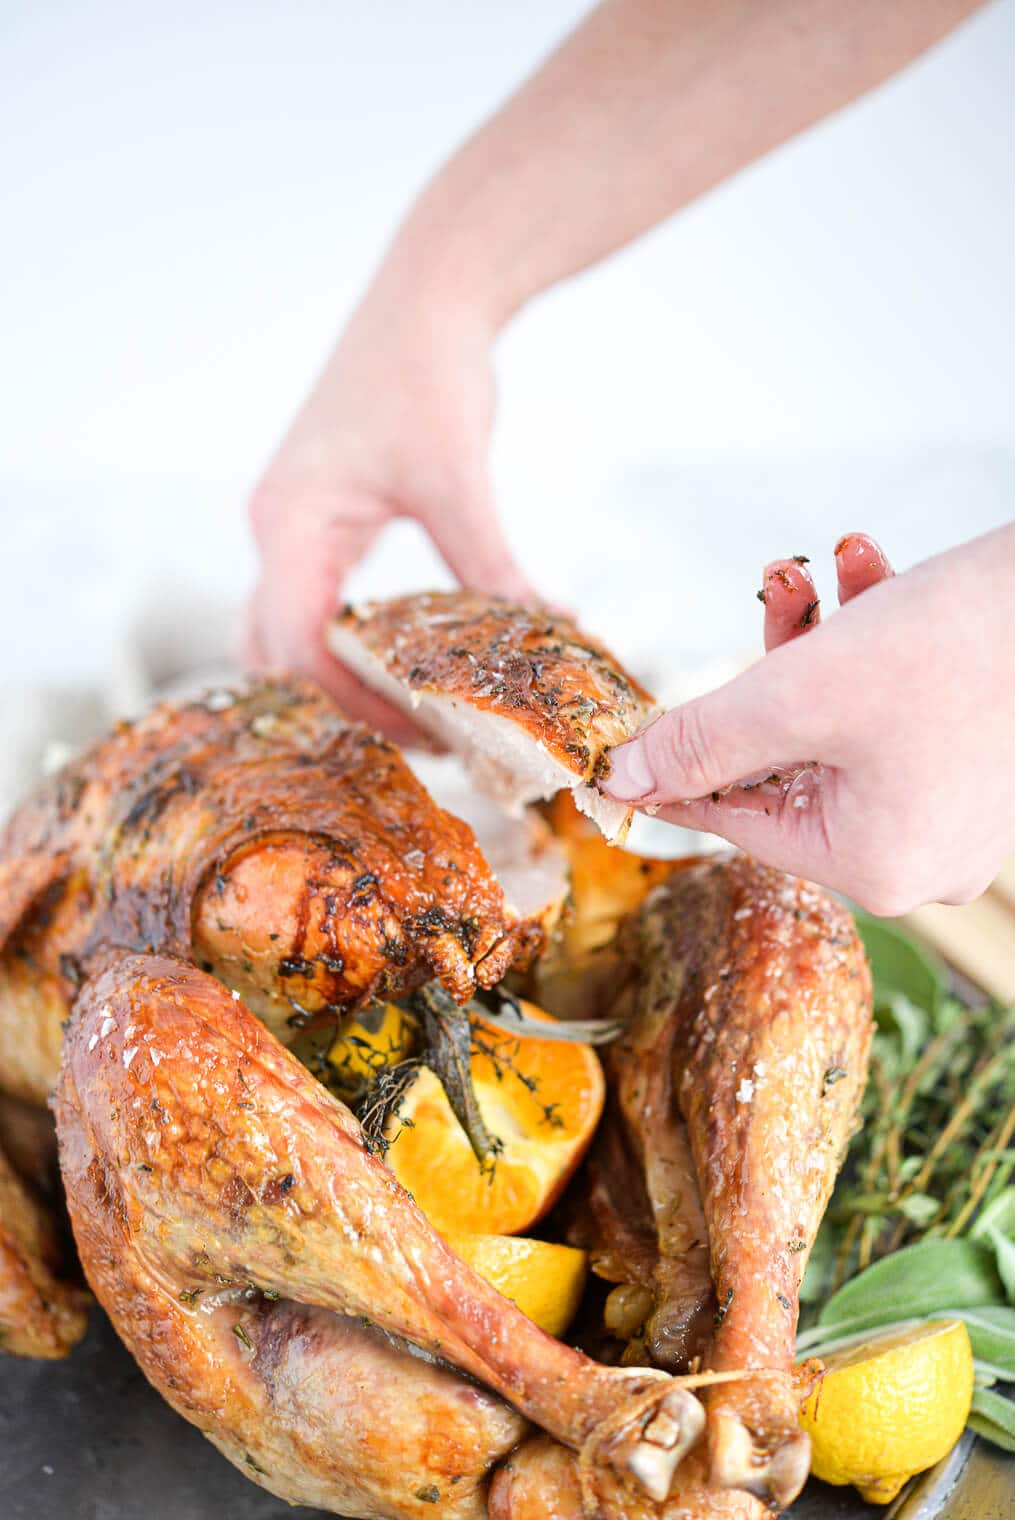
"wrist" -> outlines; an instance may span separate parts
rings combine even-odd
[[[457,330],[485,336],[490,345],[533,292],[524,284],[523,263],[512,251],[511,227],[499,224],[507,219],[506,208],[490,198],[487,186],[473,189],[470,176],[454,160],[428,185],[402,222],[379,273],[377,284],[384,283],[390,297],[407,301]]]

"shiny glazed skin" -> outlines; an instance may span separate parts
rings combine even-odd
[[[468,827],[435,806],[392,745],[347,719],[310,683],[268,681],[191,702],[158,706],[135,725],[122,724],[28,798],[0,834],[0,1091],[43,1104],[57,1078],[63,1023],[96,955],[109,948],[166,949],[195,960],[244,993],[283,1040],[290,1040],[315,1010],[345,1011],[381,995],[401,995],[436,975],[459,1001],[500,979],[513,961],[525,955],[538,931],[513,919]],[[81,1334],[82,1315],[65,1313],[56,1289],[25,1314],[25,1285],[48,1278],[54,1258],[31,1247],[38,1235],[12,1225],[6,1230],[0,1270],[0,1319],[9,1347],[49,1355]],[[10,1220],[23,1219],[28,1205],[10,1205]]]
[[[89,1281],[153,1384],[251,1477],[285,1498],[368,1518],[440,1513],[480,1520],[490,1475],[532,1419],[546,1434],[520,1446],[490,1487],[490,1514],[523,1520],[538,1493],[567,1520],[576,1495],[586,1514],[621,1520],[747,1520],[792,1498],[808,1465],[789,1376],[799,1281],[862,1087],[870,1028],[870,982],[850,918],[821,892],[739,858],[686,868],[654,891],[627,936],[626,953],[639,969],[632,1022],[609,1056],[614,1106],[604,1145],[620,1146],[627,1185],[604,1190],[597,1217],[616,1278],[653,1294],[651,1355],[670,1368],[699,1353],[711,1367],[776,1373],[691,1394],[658,1373],[601,1366],[544,1335],[453,1255],[363,1141],[357,1123],[278,1042],[318,1006],[347,1007],[441,971],[455,991],[526,950],[527,928],[469,908],[501,901],[468,830],[437,810],[415,782],[401,788],[398,752],[345,723],[312,689],[265,686],[242,698],[162,710],[93,751],[15,817],[0,865],[0,931],[9,930],[0,1001],[12,1035],[1,1080],[27,1094],[51,1081],[53,1030],[83,980],[68,1036],[56,1106],[69,1208]],[[442,841],[444,902],[435,916],[418,906]],[[134,780],[115,746],[142,731]],[[475,879],[459,880],[463,838],[480,864]],[[396,1418],[408,1386],[419,1419]],[[40,1249],[24,1234],[19,1266]]]
[[[306,682],[265,682],[180,705],[161,704],[135,725],[122,725],[29,798],[0,836],[0,948],[21,924],[19,942],[8,943],[3,970],[18,983],[13,999],[0,985],[0,1037],[4,1048],[35,1049],[39,1070],[21,1072],[16,1085],[0,1070],[0,1088],[43,1100],[55,1080],[59,1045],[52,1028],[55,1008],[65,1018],[92,954],[104,947],[163,950],[198,959],[232,985],[241,981],[283,1037],[295,1004],[350,1009],[381,995],[400,996],[435,975],[462,1002],[480,985],[493,986],[527,947],[528,927],[513,920],[469,827],[436,806],[391,744],[345,718],[316,687]],[[21,1026],[30,1016],[31,991],[41,984],[39,1020],[51,1037],[40,1041]],[[30,965],[27,988],[16,970]]]
[[[605,767],[605,750],[631,736],[655,711],[652,698],[605,647],[561,613],[526,607],[477,592],[463,591],[425,593],[344,609],[337,625],[356,636],[383,663],[388,674],[413,690],[426,690],[459,699],[475,707],[508,718],[578,778],[589,782]]]
[[[523,1425],[495,1399],[455,1393],[442,1366],[433,1429],[412,1420],[391,1434],[387,1457],[360,1471],[360,1435],[369,1410],[350,1429],[342,1423],[345,1400],[327,1403],[331,1378],[370,1363],[371,1352],[347,1325],[358,1318],[469,1374],[589,1461],[623,1470],[645,1453],[642,1435],[649,1404],[670,1432],[692,1400],[662,1375],[604,1367],[548,1336],[453,1254],[383,1163],[367,1151],[354,1118],[219,982],[172,957],[113,954],[82,992],[70,1027],[55,1103],[62,1171],[79,1253],[91,1286],[146,1374],[168,1400],[261,1484],[293,1502],[325,1502],[343,1514],[415,1515],[400,1463],[437,1466],[446,1478],[444,1513],[459,1514],[450,1465],[476,1489],[492,1462],[518,1440]],[[299,1303],[322,1313],[313,1321],[332,1370],[307,1367],[312,1391],[282,1401],[272,1337],[290,1343]],[[390,1342],[382,1341],[369,1398],[394,1416],[399,1384],[381,1387],[391,1370]],[[448,1405],[461,1432],[454,1457],[442,1455]],[[418,1388],[432,1378],[434,1362],[424,1360],[412,1371]],[[628,1429],[624,1412],[634,1403],[638,1417]]]
[[[710,1478],[716,1486],[743,1487],[780,1506],[789,1502],[806,1478],[808,1451],[797,1421],[798,1398],[791,1381],[801,1279],[858,1111],[873,1027],[870,975],[861,943],[847,910],[821,890],[738,855],[680,871],[652,893],[630,929],[630,952],[642,968],[635,1017],[609,1052],[609,1075],[619,1113],[617,1143],[642,1162],[644,1190],[613,1188],[593,1175],[593,1238],[613,1279],[647,1287],[648,1233],[655,1233],[652,1305],[641,1350],[673,1370],[685,1370],[693,1356],[714,1371],[765,1368],[777,1376],[718,1385],[705,1394]]]

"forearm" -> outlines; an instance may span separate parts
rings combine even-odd
[[[496,329],[530,297],[615,250],[762,154],[887,78],[979,7],[983,0],[667,0],[606,0],[436,176],[412,210],[389,256],[386,272],[399,284],[442,291],[473,306]]]

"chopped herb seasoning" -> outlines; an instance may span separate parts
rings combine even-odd
[[[420,1488],[415,1492],[415,1496],[420,1502],[429,1503],[437,1503],[440,1499],[440,1492],[436,1485],[431,1484]]]
[[[826,1094],[831,1087],[848,1076],[848,1070],[840,1066],[835,1066],[828,1069],[824,1074],[822,1086],[822,1097]]]

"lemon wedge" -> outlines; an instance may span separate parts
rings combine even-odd
[[[517,1307],[546,1332],[559,1338],[568,1327],[580,1303],[586,1279],[588,1255],[579,1249],[529,1238],[485,1234],[454,1233],[444,1236],[448,1244],[474,1271],[515,1303]]]

